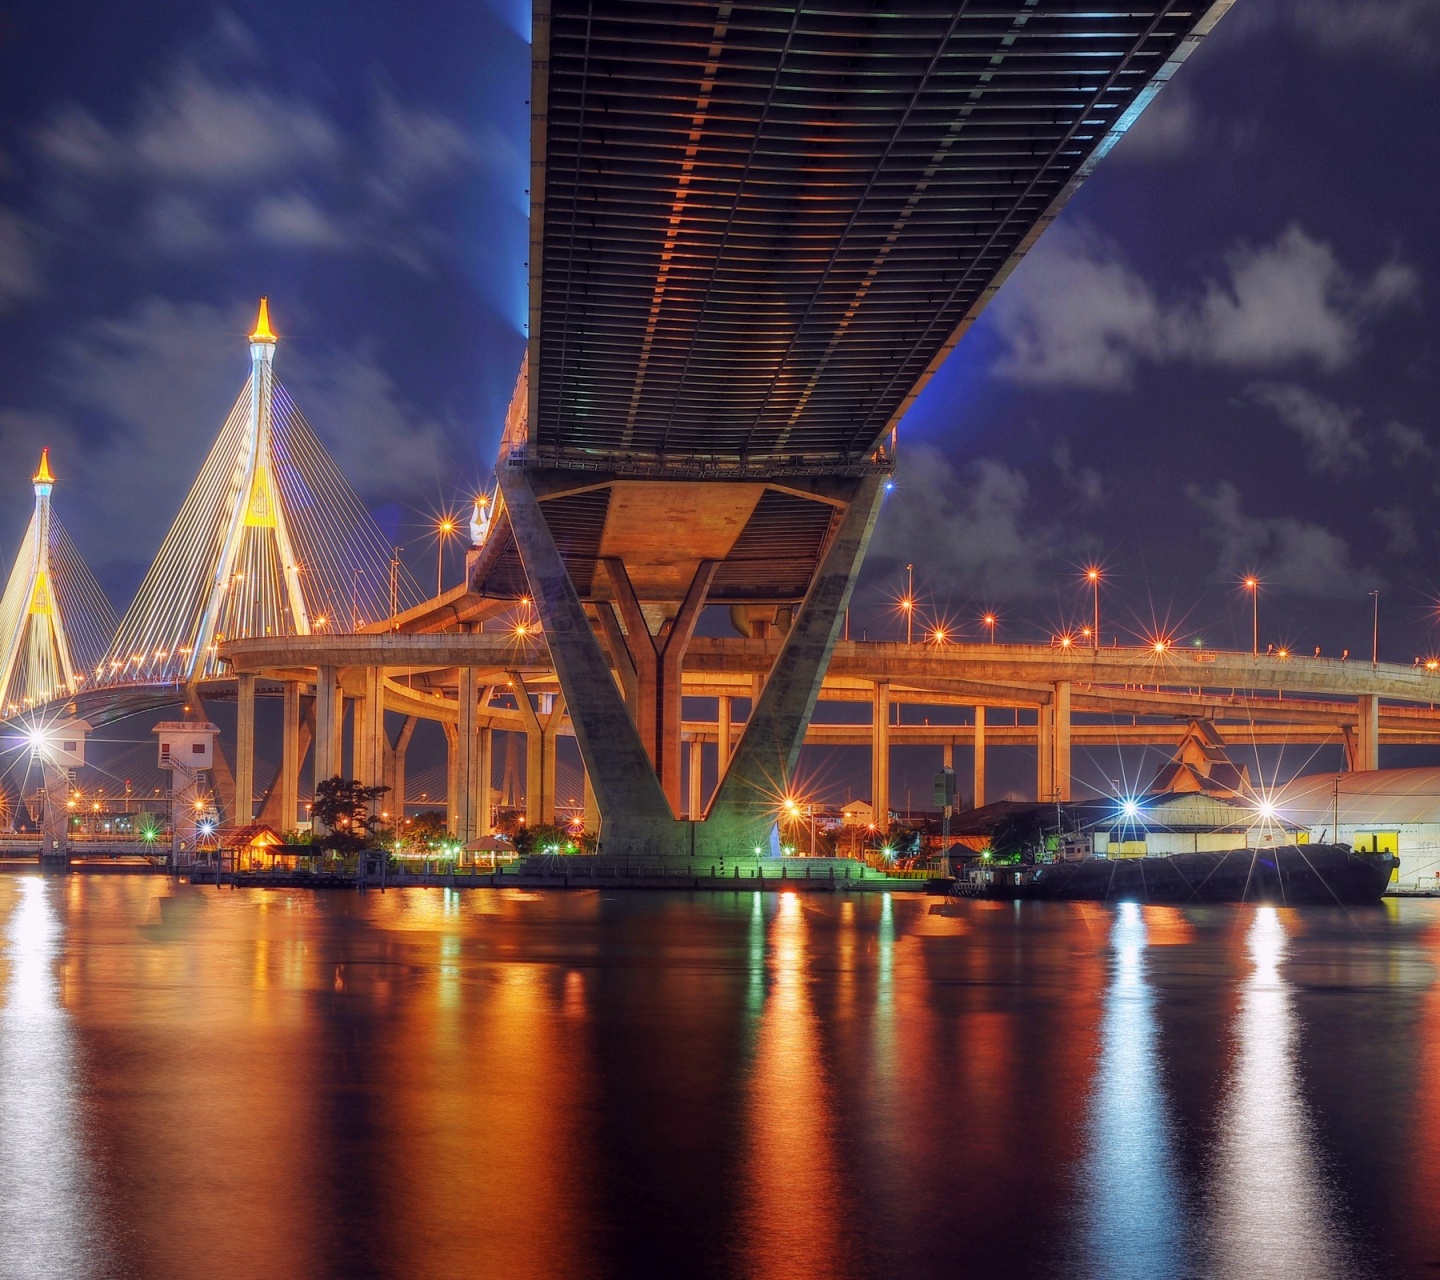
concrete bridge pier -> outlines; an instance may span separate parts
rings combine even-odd
[[[683,798],[680,773],[680,679],[684,653],[717,566],[702,557],[676,614],[656,634],[642,617],[626,620],[626,648],[636,671],[637,703],[646,703],[643,667],[655,662],[654,721],[643,704],[634,718],[625,704],[623,662],[620,685],[541,507],[540,495],[554,496],[576,486],[571,474],[503,462],[497,472],[508,518],[586,767],[590,770],[605,826],[604,853],[688,857],[736,855],[767,844],[780,796],[787,789],[878,511],[885,476],[878,468],[859,476],[825,477],[816,497],[844,514],[831,527],[801,606],[796,612],[702,823],[680,821]],[[623,617],[632,611],[621,570],[607,559],[605,568]],[[615,639],[599,600],[600,626],[613,655]],[[707,481],[717,496],[733,491],[727,481]]]
[[[1372,771],[1379,768],[1379,696],[1366,694],[1358,697],[1358,721],[1354,767],[1358,771]]]
[[[458,691],[458,724],[445,726],[449,750],[448,828],[460,841],[466,842],[490,833],[493,729],[480,721],[492,693],[491,687],[481,684],[474,668],[463,667],[459,669]]]
[[[1053,784],[1056,797],[1060,802],[1069,802],[1072,798],[1072,750],[1071,685],[1069,681],[1055,682],[1051,708],[1053,724],[1054,773]]]
[[[872,784],[871,791],[872,817],[878,831],[882,833],[888,831],[890,823],[890,736],[889,732],[890,710],[889,683],[881,681],[875,683],[872,707]]]
[[[976,705],[974,715],[974,725],[973,748],[974,757],[973,770],[973,806],[978,809],[985,804],[986,778],[986,708],[982,705]]]
[[[556,762],[559,730],[564,719],[566,705],[563,695],[541,694],[536,696],[536,705],[519,672],[510,672],[519,708],[526,727],[526,823],[530,826],[555,823],[556,813]]]
[[[340,737],[343,714],[343,697],[338,686],[338,670],[334,666],[322,665],[317,668],[315,707],[316,719],[313,758],[314,781],[316,785],[340,773],[341,760]],[[316,820],[314,830],[322,835],[326,828]]]
[[[383,734],[381,743],[383,758],[382,781],[389,789],[385,797],[385,802],[398,822],[403,822],[405,814],[406,778],[406,762],[409,746],[419,719],[412,715],[406,717],[395,740],[391,742],[387,731]]]
[[[235,782],[235,811],[231,819],[236,826],[246,826],[253,821],[255,784],[255,714],[256,674],[242,672],[237,675],[237,716]]]
[[[1047,702],[1037,705],[1037,780],[1036,789],[1037,801],[1044,802],[1052,801],[1055,795],[1054,748],[1054,730],[1053,705]]]

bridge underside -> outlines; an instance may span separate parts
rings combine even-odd
[[[679,853],[764,839],[791,774],[880,504],[899,418],[1036,238],[1230,2],[1142,3],[1110,11],[1063,0],[1005,0],[981,6],[757,3],[540,1],[534,13],[530,334],[527,362],[506,426],[499,473],[503,508],[469,578],[472,592],[504,601],[533,596],[605,823],[607,848]],[[726,605],[738,630],[750,638],[783,637],[700,828],[682,825],[680,686],[687,648],[705,606]]]

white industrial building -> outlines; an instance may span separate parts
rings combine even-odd
[[[1400,862],[1392,884],[1407,889],[1440,889],[1440,768],[1429,767],[1310,775],[1297,778],[1277,791],[1272,801],[1277,815],[1307,830],[1315,842],[1339,841],[1362,851],[1398,853]]]

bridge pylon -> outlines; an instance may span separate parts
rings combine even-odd
[[[225,676],[217,651],[226,639],[355,630],[419,601],[421,593],[406,571],[392,572],[392,548],[273,372],[278,336],[271,327],[267,299],[261,299],[256,325],[249,337],[251,373],[117,632],[105,664],[104,678],[113,683],[192,683]]]
[[[50,469],[48,447],[32,480],[35,506],[0,602],[0,712],[7,718],[59,698],[68,698],[79,691],[111,640],[116,617],[105,595],[52,510],[51,499],[56,480]]]

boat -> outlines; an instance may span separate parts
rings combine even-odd
[[[1160,904],[1236,903],[1356,905],[1379,902],[1399,862],[1393,854],[1356,853],[1349,845],[1293,844],[1223,851],[1112,859],[1098,856],[1025,866],[972,863],[949,885],[949,896],[1013,900],[1068,901],[1131,901]]]

